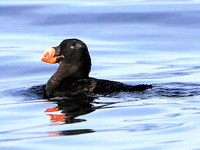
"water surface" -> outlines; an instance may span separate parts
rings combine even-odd
[[[200,68],[200,45],[199,41],[200,37],[200,4],[195,1],[168,1],[164,2],[136,1],[80,1],[73,2],[65,1],[56,1],[52,2],[46,1],[22,1],[16,2],[12,0],[0,3],[0,60],[0,111],[1,115],[0,144],[0,149],[95,149],[200,149],[200,142],[198,138],[200,118],[200,84],[199,80]],[[90,76],[97,78],[119,81],[130,85],[143,84],[153,84],[154,89],[143,92],[124,92],[103,96],[99,95],[94,98],[89,99],[90,103],[85,103],[81,99],[74,101],[68,99],[64,102],[60,100],[50,100],[41,98],[39,85],[44,85],[58,66],[44,63],[40,61],[43,51],[48,48],[57,45],[65,38],[78,38],[84,41],[88,46],[93,65]],[[56,112],[43,112],[46,108],[62,106],[63,110]],[[65,113],[66,117],[62,118]]]

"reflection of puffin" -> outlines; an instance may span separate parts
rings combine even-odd
[[[51,99],[51,101],[55,101],[57,105],[57,107],[52,107],[45,109],[45,112],[50,113],[58,111],[61,111],[62,114],[47,114],[50,118],[51,122],[58,122],[73,123],[85,121],[87,120],[83,119],[76,119],[76,117],[90,113],[101,107],[95,107],[89,102],[91,102],[96,98],[92,97],[86,97],[84,98],[79,99],[77,98],[64,98],[60,99],[56,98],[55,99]]]
[[[92,78],[88,76],[90,71],[91,65],[91,61],[89,53],[86,44],[81,41],[77,39],[68,39],[61,42],[60,46],[50,48],[45,51],[42,57],[42,61],[49,63],[59,63],[60,65],[56,72],[54,74],[48,81],[45,87],[45,91],[48,98],[55,97],[71,97],[90,94],[90,93],[101,94],[105,94],[114,92],[125,91],[142,91],[146,89],[151,88],[151,85],[140,85],[134,86],[126,85],[122,83],[113,81],[104,80]]]

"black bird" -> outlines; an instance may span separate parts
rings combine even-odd
[[[67,39],[62,41],[59,46],[50,48],[45,51],[42,57],[42,61],[49,63],[59,63],[60,65],[58,69],[48,81],[45,87],[45,93],[48,98],[57,97],[74,97],[91,94],[91,93],[100,94],[107,94],[115,92],[126,91],[143,91],[153,86],[149,85],[143,85],[145,84],[133,86],[124,84],[119,82],[112,81],[93,78],[89,77],[91,66],[91,59],[86,44],[80,40],[76,39]]]

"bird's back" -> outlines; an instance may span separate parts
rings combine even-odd
[[[66,78],[61,82],[57,88],[53,91],[52,96],[53,97],[58,97],[56,96],[63,97],[71,97],[75,96],[86,95],[92,93],[99,94],[103,94],[103,95],[115,92],[126,91],[143,91],[152,87],[149,85],[142,85],[144,84],[133,86],[124,84],[119,82],[106,80],[91,78]]]

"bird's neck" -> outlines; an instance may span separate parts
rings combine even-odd
[[[89,73],[89,71],[83,71],[85,70],[81,68],[83,67],[77,64],[76,65],[74,64],[70,64],[63,61],[60,64],[59,68],[57,70],[48,81],[46,85],[45,89],[47,96],[50,96],[56,88],[61,83],[63,79],[70,78],[87,78]]]

